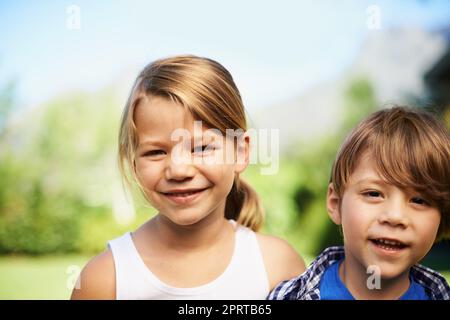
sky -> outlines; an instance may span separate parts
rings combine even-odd
[[[355,1],[263,1],[259,0],[243,1],[236,0],[222,1],[195,0],[189,1],[127,1],[123,0],[71,1],[14,1],[0,0],[0,85],[13,79],[17,85],[17,101],[25,108],[36,106],[54,97],[73,90],[95,91],[120,80],[124,73],[136,74],[146,64],[158,58],[179,54],[194,54],[215,59],[221,63],[231,72],[249,110],[259,108],[292,98],[320,83],[336,78],[352,63],[368,34],[396,27],[416,27],[431,30],[450,24],[450,1]],[[368,22],[373,16],[372,5],[379,11],[380,29],[368,28]]]

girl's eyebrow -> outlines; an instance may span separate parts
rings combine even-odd
[[[201,143],[209,143],[214,142],[219,138],[205,135],[202,136],[194,137],[191,139],[194,144]]]
[[[150,146],[161,147],[165,147],[169,144],[174,143],[178,143],[181,141],[171,141],[168,143],[159,139],[146,139],[138,144],[138,149],[145,148],[143,147]],[[195,145],[199,143],[205,143],[209,144],[215,142],[217,138],[216,136],[204,135],[200,135],[202,136],[191,137],[190,142],[191,144]]]
[[[151,145],[152,146],[157,146],[161,147],[164,146],[164,143],[159,140],[153,139],[148,139],[144,141],[139,143],[138,146],[138,148],[140,148]]]

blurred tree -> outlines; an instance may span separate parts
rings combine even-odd
[[[59,252],[97,252],[105,247],[106,241],[117,236],[140,223],[153,212],[148,209],[140,209],[142,213],[137,220],[132,220],[132,225],[124,225],[116,221],[112,212],[113,200],[117,193],[112,188],[117,184],[118,176],[116,162],[116,143],[121,107],[112,89],[105,89],[104,91],[88,94],[80,92],[59,97],[39,107],[24,113],[23,117],[12,127],[8,127],[8,134],[0,137],[1,151],[0,158],[0,253],[8,253],[12,252],[37,254]],[[1,110],[12,110],[3,106]]]
[[[344,94],[345,99],[344,102],[344,119],[339,134],[341,138],[347,135],[351,129],[357,125],[362,120],[377,109],[377,102],[373,88],[369,80],[363,77],[351,81],[347,89]]]
[[[15,90],[16,86],[14,81],[10,81],[0,87],[0,137],[6,133],[4,133],[6,126],[7,122],[15,106],[15,102],[13,97],[15,96]]]
[[[343,118],[342,125],[337,135],[330,138],[328,143],[323,146],[324,150],[319,152],[329,155],[331,150],[332,157],[328,160],[333,163],[339,147],[345,138],[358,123],[370,114],[377,110],[377,102],[373,88],[369,80],[363,77],[354,79],[350,82],[344,94]],[[341,228],[336,226],[329,218],[326,223],[316,249],[316,254],[325,248],[332,245],[338,245],[342,244],[342,237]],[[321,194],[323,201],[325,203],[326,192]],[[331,174],[331,165],[329,171]]]
[[[325,247],[342,243],[338,227],[329,219],[326,209],[326,197],[332,165],[339,147],[347,134],[358,122],[376,109],[377,104],[372,86],[365,77],[350,80],[343,94],[343,101],[336,101],[336,107],[340,106],[340,125],[337,132],[331,132],[320,139],[316,139],[313,143],[304,143],[296,142],[289,148],[291,152],[280,159],[279,172],[272,176],[262,176],[257,166],[252,166],[247,169],[244,175],[248,178],[261,197],[266,211],[265,231],[286,238],[301,253],[307,256],[314,256]]]

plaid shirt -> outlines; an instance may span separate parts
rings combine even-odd
[[[320,281],[326,269],[335,262],[344,258],[344,248],[335,246],[325,249],[311,264],[305,272],[298,277],[287,281],[283,281],[274,288],[267,298],[269,300],[320,300]],[[411,269],[411,275],[415,281],[424,287],[425,291],[431,300],[450,300],[450,288],[443,276],[436,272],[422,265],[416,264]]]

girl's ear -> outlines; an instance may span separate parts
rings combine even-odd
[[[328,187],[327,196],[327,207],[328,213],[331,219],[335,224],[339,225],[341,224],[340,203],[340,198],[334,189],[333,185],[331,182]]]
[[[250,137],[247,131],[242,136],[238,138],[236,150],[237,155],[236,156],[235,169],[235,173],[240,174],[238,173],[242,173],[245,170],[249,163],[250,153]]]

